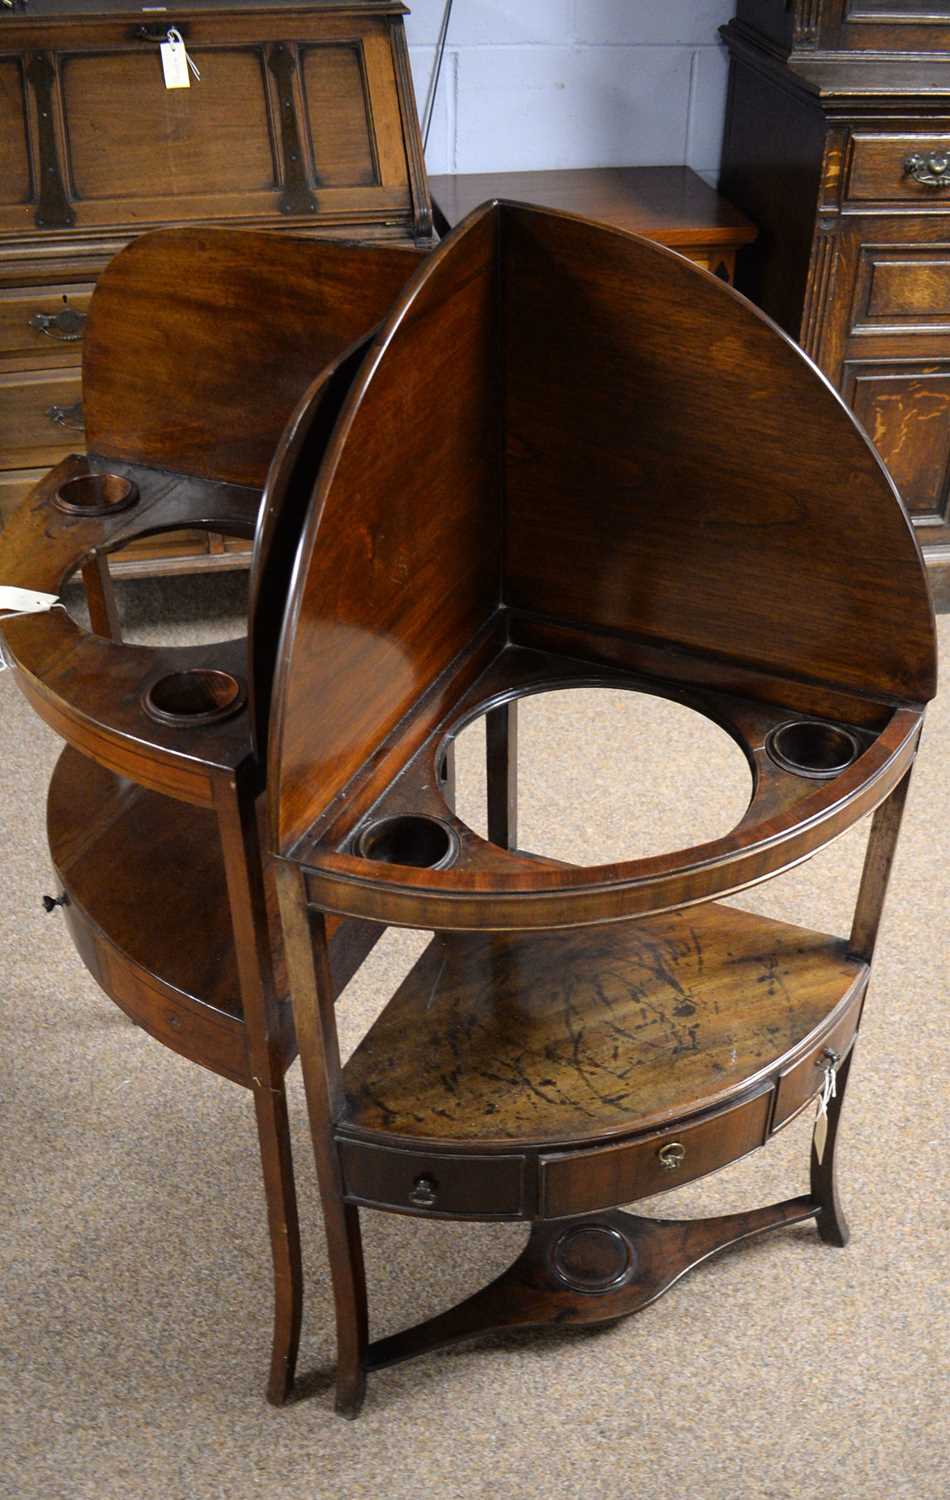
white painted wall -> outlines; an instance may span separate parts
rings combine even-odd
[[[684,163],[713,178],[718,172],[727,79],[726,55],[716,29],[734,14],[734,0],[455,0],[427,157],[429,173]],[[413,11],[406,21],[420,114],[423,109],[444,0],[407,0]]]

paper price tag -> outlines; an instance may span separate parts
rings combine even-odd
[[[17,614],[48,612],[58,601],[57,595],[11,586],[0,586],[0,614],[9,612]]]
[[[183,43],[169,39],[160,44],[161,58],[166,89],[190,88],[190,80],[186,50]]]
[[[166,40],[160,44],[165,86],[169,89],[190,87],[189,72],[199,82],[201,76],[198,68],[188,53],[182,36],[177,28],[170,27],[166,35]]]

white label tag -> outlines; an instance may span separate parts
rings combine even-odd
[[[179,41],[167,40],[160,44],[160,50],[166,89],[190,88],[190,81],[187,54],[184,44]]]
[[[21,614],[36,613],[48,611],[59,601],[57,595],[19,588],[14,586],[0,586],[0,611]]]

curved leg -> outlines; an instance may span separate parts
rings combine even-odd
[[[368,1319],[365,1273],[358,1209],[342,1202],[332,1189],[322,1194],[336,1313],[337,1351],[335,1411],[352,1420],[359,1415],[365,1398],[367,1369]]]
[[[334,1015],[335,989],[330,969],[326,923],[322,914],[308,912],[299,872],[278,866],[277,883],[284,927],[285,951],[316,1166],[322,1204],[335,1303],[337,1340],[336,1412],[352,1419],[359,1414],[365,1395],[367,1362],[368,1318],[365,1275],[358,1209],[344,1203],[339,1161],[332,1135],[332,1120],[341,1095],[340,1062]]]
[[[274,1319],[270,1375],[267,1388],[267,1400],[275,1405],[282,1405],[292,1392],[301,1326],[303,1289],[302,1261],[285,1089],[282,1084],[276,1089],[256,1083],[253,1088],[274,1272]]]
[[[850,1232],[838,1199],[835,1168],[835,1152],[839,1123],[854,1050],[853,1045],[848,1055],[837,1070],[836,1093],[828,1105],[827,1132],[823,1150],[820,1160],[813,1135],[811,1154],[811,1195],[820,1205],[817,1221],[818,1233],[823,1242],[842,1248],[848,1243]]]

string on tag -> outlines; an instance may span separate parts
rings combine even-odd
[[[838,1055],[829,1049],[824,1052],[824,1076],[817,1103],[817,1110],[814,1131],[814,1147],[818,1163],[822,1161],[827,1134],[828,1116],[828,1107],[832,1099],[836,1098],[836,1069],[838,1061]]]
[[[200,82],[200,73],[196,65],[188,53],[182,35],[177,28],[171,27],[166,31],[165,38],[160,44],[160,54],[165,85],[167,89],[186,89],[190,87],[189,70]]]
[[[177,28],[170,27],[165,38],[173,47],[181,47],[188,67],[196,80],[200,81],[201,75],[197,66],[188,52],[181,34]]]

